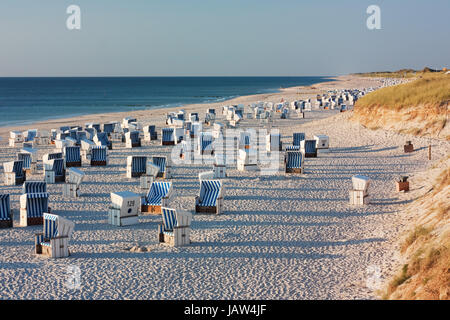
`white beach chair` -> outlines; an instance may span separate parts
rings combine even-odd
[[[26,173],[23,168],[24,166],[24,161],[22,160],[17,160],[15,161],[11,161],[3,163],[3,166],[5,178],[5,185],[21,185],[26,179]]]
[[[44,213],[43,219],[44,221],[43,232],[35,235],[35,254],[41,254],[50,258],[62,258],[70,256],[69,245],[69,241],[75,226],[73,222],[54,214]]]
[[[141,197],[137,194],[128,191],[119,192],[111,193],[111,205],[108,212],[109,213],[108,220],[109,224],[120,226],[124,226],[133,225],[139,223],[138,218],[141,202]]]
[[[362,205],[369,204],[370,200],[368,189],[369,189],[370,181],[369,177],[361,175],[356,175],[352,177],[352,183],[353,189],[349,191],[350,195],[350,204],[355,205]]]
[[[164,243],[175,247],[182,246],[190,244],[190,236],[192,216],[190,212],[172,209],[164,207],[162,209],[162,218],[163,222],[158,228],[158,238],[160,243]]]
[[[71,168],[67,170],[68,177],[67,178],[67,183],[63,185],[63,196],[66,197],[78,197],[81,195],[80,186],[85,176],[85,173],[78,169],[74,168]]]

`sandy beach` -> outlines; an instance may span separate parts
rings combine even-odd
[[[138,225],[120,228],[107,224],[107,213],[111,192],[128,191],[144,194],[147,190],[140,190],[139,179],[126,179],[126,157],[130,155],[170,155],[171,147],[160,145],[159,141],[143,142],[142,148],[126,149],[125,144],[117,143],[109,153],[109,165],[105,167],[91,167],[84,162],[82,169],[86,174],[81,190],[83,195],[76,199],[63,198],[61,184],[48,185],[52,211],[74,222],[76,226],[70,245],[71,256],[63,259],[45,259],[34,254],[34,234],[42,231],[42,226],[18,227],[18,212],[21,187],[0,185],[0,193],[9,193],[15,210],[14,228],[0,230],[0,299],[378,299],[381,282],[393,275],[401,262],[398,253],[398,237],[410,227],[413,219],[404,209],[414,199],[424,192],[420,183],[414,185],[415,178],[449,153],[450,141],[416,137],[383,130],[370,130],[350,120],[352,111],[341,113],[337,110],[315,110],[305,113],[305,119],[276,119],[271,127],[281,130],[283,144],[291,144],[293,132],[305,132],[308,139],[317,133],[330,136],[330,153],[319,153],[318,158],[305,159],[305,175],[286,176],[281,170],[277,175],[264,177],[255,172],[241,172],[233,168],[227,170],[228,176],[225,180],[224,214],[216,216],[193,214],[191,245],[179,248],[160,245],[157,239],[157,226],[162,222],[159,216],[140,216]],[[290,101],[312,97],[336,89],[359,89],[381,86],[381,79],[342,75],[334,81],[305,87],[286,88],[277,93],[241,97],[220,103],[191,105],[181,107],[188,112],[197,111],[203,120],[205,109],[214,108],[221,121],[221,106],[241,103],[246,105],[260,101]],[[84,126],[88,122],[120,121],[126,116],[136,117],[143,125],[156,124],[159,135],[167,113],[180,108],[89,115],[67,119],[57,119],[24,126],[0,128],[0,163],[13,160],[18,149],[7,146],[9,131],[33,128],[47,130],[69,124]],[[194,197],[199,191],[198,173],[210,170],[208,165],[182,165],[173,167],[174,207],[194,211]],[[351,187],[351,176],[363,173],[371,178],[371,205],[355,207],[349,205],[348,191]],[[402,174],[410,175],[413,187],[410,193],[395,193],[394,179]],[[81,287],[73,290],[66,286],[69,266],[78,266],[81,272]],[[238,128],[263,128],[257,119],[245,119]],[[406,155],[402,149],[406,140],[412,140],[417,151]],[[381,273],[380,283],[370,283],[370,275],[373,270]],[[131,252],[127,249],[137,244],[147,248],[148,252]],[[38,159],[52,150],[54,146],[40,146]],[[429,162],[427,145],[433,145],[433,160]],[[42,169],[36,174],[26,180],[42,180]]]

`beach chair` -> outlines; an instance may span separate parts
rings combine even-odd
[[[299,151],[287,151],[285,155],[285,173],[295,173],[302,174],[303,172],[303,154]]]
[[[151,186],[151,185],[156,178],[159,172],[160,168],[156,165],[149,161],[147,161],[146,166],[146,173],[140,176],[140,188],[142,189],[146,189],[148,190]]]
[[[369,204],[370,201],[368,189],[370,184],[370,179],[366,176],[360,175],[356,175],[352,177],[352,184],[353,188],[350,191],[350,204],[355,205],[362,205]]]
[[[93,139],[94,143],[98,146],[104,146],[108,148],[110,150],[112,150],[112,145],[111,141],[109,141],[107,134],[103,132],[97,132],[94,137]]]
[[[142,147],[141,146],[141,142],[140,135],[139,131],[130,131],[125,134],[126,146],[128,148]]]
[[[293,144],[291,145],[296,146],[300,147],[301,141],[305,140],[305,133],[293,133]]]
[[[278,151],[282,151],[282,145],[281,138],[281,134],[277,133],[269,133],[266,137],[266,151],[269,152]]]
[[[67,181],[68,182],[63,185],[63,196],[71,198],[70,197],[74,198],[79,197],[81,193],[80,190],[80,186],[85,176],[85,173],[78,169],[74,168],[71,168],[67,170]]]
[[[324,151],[329,149],[329,137],[325,135],[314,135],[314,139],[316,142],[316,149],[319,151]]]
[[[144,133],[144,140],[147,141],[152,141],[157,140],[157,136],[156,127],[155,125],[147,125],[146,127],[145,125],[143,129]]]
[[[66,168],[73,167],[81,167],[81,156],[80,147],[78,146],[72,146],[68,147],[68,146],[64,148],[65,162],[65,166]]]
[[[19,185],[23,184],[26,179],[26,173],[23,169],[24,163],[24,161],[20,160],[14,160],[16,161],[12,161],[3,163],[4,172],[5,178],[5,185]]]
[[[253,149],[247,150],[239,149],[238,153],[237,164],[237,169],[240,171],[255,171],[259,170],[257,162],[257,152]]]
[[[23,143],[24,139],[23,133],[19,131],[10,131],[9,146],[11,147],[15,147],[16,143]]]
[[[92,141],[86,138],[81,140],[80,143],[81,150],[80,151],[82,159],[87,161],[91,159],[92,148],[97,146],[96,145],[93,141]]]
[[[201,180],[200,183],[200,190],[199,195],[195,197],[195,213],[202,213],[221,214],[223,211],[223,188],[221,180]]]
[[[51,211],[48,206],[48,202],[49,194],[46,192],[41,192],[39,193],[28,193],[20,195],[20,225],[23,226],[35,225],[39,225],[43,224],[43,214]]]
[[[25,181],[22,187],[22,192],[23,194],[30,193],[46,193],[47,191],[47,183],[44,181]]]
[[[193,139],[197,138],[202,129],[202,125],[200,123],[196,122],[191,122],[191,127],[189,131],[189,134],[192,139]]]
[[[215,153],[214,157],[215,157],[213,166],[214,178],[217,179],[225,178],[227,177],[226,168],[226,157],[224,153],[222,152],[221,154]]]
[[[23,134],[24,138],[24,142],[34,142],[34,140],[37,135],[37,129],[29,129],[31,130],[24,131]]]
[[[32,154],[28,152],[19,152],[17,155],[17,160],[22,161],[23,161],[23,169],[26,173],[27,174],[34,174],[36,171],[36,163],[33,158]]]
[[[41,255],[51,258],[62,258],[70,256],[69,245],[69,241],[75,226],[73,222],[54,214],[44,213],[43,218],[43,232],[41,233],[35,234],[35,253]]]
[[[137,122],[137,119],[133,117],[124,117],[122,121],[122,125],[124,128],[128,128],[130,123]]]
[[[198,137],[198,153],[201,155],[213,155],[214,153],[213,138],[212,133],[208,132],[201,132],[199,136]]]
[[[151,186],[146,196],[142,197],[141,202],[141,212],[144,214],[161,214],[162,207],[168,207],[172,199],[173,191],[172,186],[172,182],[168,181],[154,181]]]
[[[192,122],[198,122],[199,120],[199,116],[197,112],[193,112],[189,113],[189,115],[188,120]]]
[[[47,183],[52,184],[58,182],[65,182],[65,174],[64,159],[62,158],[53,158],[55,159],[48,160],[44,160],[44,179]]]
[[[126,174],[127,178],[134,178],[139,177],[145,174],[146,174],[147,166],[147,157],[145,156],[128,156],[127,159],[127,163]]]
[[[91,154],[90,165],[93,166],[106,166],[108,161],[107,154],[107,147],[103,146],[95,146],[91,148]]]
[[[13,211],[11,210],[10,203],[10,195],[8,194],[0,194],[0,229],[7,228],[12,228],[13,226]]]
[[[316,144],[316,140],[302,140],[301,143],[301,150],[303,153],[305,158],[313,158],[317,157],[317,151]]]
[[[175,135],[174,128],[162,128],[162,132],[161,133],[162,137],[162,141],[161,144],[164,145],[175,145],[176,141]]]
[[[84,129],[87,135],[87,139],[93,141],[95,134],[96,136],[97,131],[93,128],[86,128]]]
[[[109,213],[108,220],[109,224],[117,226],[126,226],[133,225],[139,223],[138,218],[141,201],[141,197],[137,194],[127,191],[121,192],[110,193],[111,199],[111,205],[108,212]]]
[[[159,225],[158,230],[158,238],[160,243],[164,243],[175,247],[182,246],[190,244],[190,236],[192,216],[191,212],[177,210],[164,207],[162,209],[162,219],[163,223]]]
[[[35,142],[39,145],[49,145],[51,140],[50,137],[50,132],[45,130],[39,130],[35,138]]]
[[[109,137],[112,132],[113,134],[116,124],[116,123],[107,123],[103,124],[103,132],[107,134]]]
[[[158,167],[159,167],[159,171],[157,177],[165,179],[170,179],[171,177],[171,168],[170,163],[167,157],[163,156],[153,156],[152,159],[152,163]]]

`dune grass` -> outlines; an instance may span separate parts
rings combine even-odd
[[[379,107],[388,108],[398,110],[403,108],[423,106],[428,107],[441,108],[449,104],[450,100],[450,75],[441,75],[431,74],[406,84],[384,88],[368,94],[361,99],[356,103],[355,110],[360,109]]]

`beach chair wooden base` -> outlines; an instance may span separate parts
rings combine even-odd
[[[90,166],[107,166],[107,161],[97,161],[91,160],[90,162]]]
[[[112,225],[119,226],[125,226],[134,225],[139,223],[138,216],[138,215],[129,216],[123,217],[119,215],[121,214],[120,209],[110,208],[108,212],[108,223]]]
[[[214,214],[220,214],[220,212],[218,212],[218,208],[217,207],[207,206],[207,207],[196,205],[195,210],[196,213]]]
[[[179,227],[174,227],[174,228],[173,232],[159,233],[159,242],[171,246],[176,247],[181,246],[188,245],[191,243],[190,238],[190,229],[192,228],[188,227],[178,226]]]
[[[404,145],[404,153],[409,153],[414,152],[414,146],[411,144],[407,145]]]
[[[22,210],[24,209],[19,209],[21,210],[20,225],[23,227],[35,225],[43,225],[44,220],[43,217],[28,217],[22,218]],[[25,213],[26,215],[26,212]]]
[[[39,255],[45,256],[49,258],[62,258],[70,256],[70,252],[68,246],[69,237],[65,236],[57,237],[50,239],[50,241],[46,241],[49,245],[42,245],[41,243],[37,243],[38,239],[38,236],[43,235],[42,234],[36,234],[35,247],[35,253]]]
[[[141,176],[147,174],[144,172],[132,172],[131,175],[132,178],[140,178]]]
[[[370,199],[368,194],[365,194],[363,190],[350,190],[349,195],[350,193],[350,204],[353,205],[366,205],[370,203]]]
[[[82,165],[81,160],[77,162],[66,162],[66,168],[73,167],[81,167]]]
[[[13,227],[13,220],[12,215],[10,219],[11,220],[0,220],[0,229],[11,228]]]
[[[175,145],[175,141],[162,141],[161,145],[165,146],[170,145]]]
[[[144,215],[160,215],[162,212],[161,206],[159,205],[141,205],[141,213]]]
[[[16,173],[12,172],[8,172],[4,173],[5,177],[4,183],[6,184],[4,185],[23,185],[23,184],[26,180],[26,174],[24,170],[24,176],[22,177],[16,177]]]
[[[65,174],[60,176],[55,176],[55,183],[58,183],[65,182]]]
[[[317,151],[314,153],[305,153],[304,156],[306,158],[317,158]]]
[[[285,173],[294,174],[303,174],[303,169],[301,168],[285,168]]]
[[[404,182],[398,181],[396,181],[396,188],[397,192],[405,191],[405,192],[409,191],[409,181]]]

